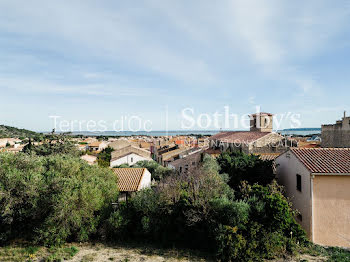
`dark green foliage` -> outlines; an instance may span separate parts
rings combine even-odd
[[[110,167],[111,155],[114,150],[113,148],[109,147],[107,147],[100,152],[97,157],[97,162],[99,166],[104,167]]]
[[[114,166],[114,168],[130,168],[131,166],[127,163],[123,163],[125,164],[122,164],[118,166]]]
[[[206,250],[217,254],[218,261],[257,261],[272,258],[293,252],[298,243],[307,243],[304,232],[293,218],[294,214],[286,198],[282,195],[281,188],[274,182],[267,186],[243,184],[234,192],[226,183],[227,177],[218,174],[219,167],[216,161],[209,156],[205,156],[201,168],[190,174],[180,176],[173,174],[161,180],[155,188],[144,190],[135,194],[127,204],[120,206],[118,210],[113,213],[109,221],[109,230],[111,239],[125,240],[125,238],[152,241],[168,246],[174,245]]]
[[[242,181],[246,181],[252,185],[256,183],[262,185],[266,185],[270,183],[274,178],[273,167],[273,161],[264,161],[259,158],[259,156],[250,154],[249,155],[242,152],[236,151],[231,152],[223,152],[217,159],[219,165],[221,169],[221,173],[226,173],[229,177],[228,183],[232,188],[237,189],[241,182]]]
[[[62,154],[74,156],[79,156],[81,153],[73,143],[67,139],[63,137],[57,138],[59,137],[56,138],[51,140],[47,140],[41,144],[37,145],[34,145],[31,140],[32,139],[29,139],[29,143],[23,148],[23,152],[29,154],[34,154],[40,156],[45,156]]]
[[[14,155],[2,153],[0,157],[0,240],[3,242],[19,236],[31,240],[49,245],[61,244],[68,240],[85,241],[91,236],[96,233],[99,225],[111,207],[111,203],[115,201],[118,193],[115,176],[111,170],[88,165],[82,160],[68,156],[57,155],[46,157],[41,157],[19,153]]]
[[[161,166],[161,165],[154,161],[149,161],[145,160],[143,161],[139,161],[134,165],[131,167],[136,167],[147,168],[148,170],[152,175],[152,179],[154,179],[157,181],[161,180],[161,179],[165,178],[170,175],[173,171],[172,169]]]
[[[25,138],[38,136],[39,134],[35,132],[24,129],[20,129],[13,127],[2,125],[0,125],[0,138],[9,137],[14,138],[12,137],[21,138]]]
[[[249,218],[239,222],[233,221],[224,223],[219,229],[217,237],[218,255],[224,261],[255,261],[259,260],[273,258],[282,254],[290,253],[294,251],[298,243],[301,244],[306,244],[307,240],[304,232],[294,219],[294,214],[289,203],[283,195],[279,186],[275,182],[265,187],[258,185],[250,186],[245,184],[241,187],[240,194],[241,201],[249,205]],[[233,252],[237,249],[241,251],[237,253]],[[241,208],[237,213],[243,213]],[[231,214],[227,217],[234,217]],[[221,219],[221,223],[226,221]]]
[[[219,173],[220,167],[217,161],[208,155],[204,156],[202,166],[189,174],[180,175],[163,173],[163,169],[151,162],[140,162],[134,166],[145,167],[158,174],[157,186],[135,193],[127,203],[123,202],[113,208],[111,204],[117,200],[116,178],[111,170],[97,166],[90,166],[78,158],[67,155],[54,153],[45,157],[20,153],[15,155],[9,154],[0,154],[0,238],[2,242],[18,237],[50,245],[62,244],[66,241],[84,241],[98,237],[114,241],[148,241],[170,247],[177,246],[205,250],[217,255],[218,261],[259,261],[292,253],[299,246],[307,243],[304,232],[294,220],[294,213],[289,203],[282,193],[282,188],[274,181],[263,186],[258,184],[253,180],[241,181],[237,184],[227,184],[232,181],[232,176]],[[221,163],[242,163],[234,165],[241,177],[245,177],[243,170],[255,170],[256,166],[267,168],[258,160],[253,157],[239,154],[236,161],[232,155],[226,156],[222,155]],[[334,252],[334,256],[346,257],[346,254]]]

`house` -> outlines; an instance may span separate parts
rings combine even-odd
[[[209,148],[205,150],[204,153],[209,155],[214,158],[216,158],[221,154],[221,150],[219,149],[218,149]]]
[[[119,201],[127,201],[127,200],[133,192],[135,192],[145,188],[149,188],[151,185],[151,173],[145,168],[114,168],[113,170],[116,175],[118,180],[117,179],[118,188],[120,193],[119,197]]]
[[[204,151],[204,149],[196,149],[191,151],[181,156],[182,157],[169,163],[168,164],[167,166],[172,169],[176,171],[179,175],[185,174],[189,171],[198,168],[203,159]]]
[[[82,156],[81,155],[81,159],[86,161],[86,163],[87,161],[89,165],[93,165],[96,164],[97,158],[96,156],[86,154]]]
[[[110,166],[113,167],[118,166],[123,164],[127,164],[132,165],[138,162],[139,161],[144,161],[142,160],[150,161],[152,160],[150,151],[148,151],[144,149],[136,147],[132,145],[130,145],[117,150],[112,152]]]
[[[131,145],[131,142],[125,139],[118,139],[120,140],[113,141],[109,146],[115,150],[119,150],[125,147],[127,147]]]
[[[285,187],[286,195],[291,199],[294,208],[300,212],[296,219],[306,231],[308,236],[314,243],[330,246],[335,246],[350,247],[350,149],[324,148],[293,148],[284,153],[276,159],[278,182]]]
[[[248,154],[255,153],[253,154],[270,153],[284,153],[290,146],[294,146],[293,141],[285,138],[278,133],[272,132],[273,128],[273,115],[269,113],[260,113],[251,115],[250,127],[250,131],[235,131],[221,132],[209,138],[210,149],[220,149],[221,152],[238,150]]]
[[[94,141],[96,142],[89,143],[88,146],[88,150],[94,152],[94,151],[97,152],[101,151],[106,148],[108,147],[108,142],[104,141]]]
[[[85,144],[78,144],[76,145],[79,151],[86,151],[88,148],[89,147]]]
[[[343,116],[342,120],[340,120],[336,121],[336,124],[328,125],[322,125],[321,137],[322,139],[321,146],[327,148],[334,148],[332,147],[341,148],[349,148],[350,146],[350,117],[346,117],[346,112],[344,112],[344,116]]]
[[[171,162],[177,159],[181,158],[181,154],[185,154],[189,149],[183,148],[177,148],[177,149],[165,152],[166,153],[162,153],[159,157],[158,155],[158,163],[164,166],[165,167]]]
[[[0,148],[5,148],[7,146],[9,139],[7,138],[3,138],[5,139],[0,139]]]
[[[139,140],[137,139],[129,141],[130,140],[123,139],[119,139],[117,140],[112,142],[109,146],[113,148],[114,150],[118,150],[125,147],[132,145],[136,147],[142,148],[148,150],[150,150],[151,146],[152,143],[150,142]]]
[[[159,163],[163,162],[161,158],[162,154],[179,149],[178,145],[172,144],[168,144],[170,145],[158,146],[151,146],[151,154],[153,159]]]

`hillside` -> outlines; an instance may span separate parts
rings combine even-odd
[[[0,125],[0,138],[14,137],[18,138],[22,137],[26,138],[27,137],[32,137],[38,135],[38,133],[28,130],[24,129],[20,129],[13,127],[2,125]]]

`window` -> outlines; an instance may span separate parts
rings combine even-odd
[[[192,162],[192,166],[195,166],[197,164],[194,162]]]
[[[182,173],[182,166],[180,166],[179,171],[179,173]]]
[[[131,157],[131,163],[133,163],[133,157]]]
[[[297,190],[301,192],[302,190],[301,179],[301,175],[297,174],[296,176],[297,182]]]

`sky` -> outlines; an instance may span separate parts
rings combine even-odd
[[[4,124],[39,131],[47,131],[66,121],[71,129],[88,129],[87,121],[105,121],[107,130],[112,130],[115,122],[121,128],[123,123],[146,127],[150,130],[177,130],[193,124],[190,128],[195,130],[224,128],[224,115],[215,126],[214,114],[223,114],[228,107],[230,114],[244,115],[255,112],[258,106],[262,111],[286,117],[281,122],[279,128],[295,127],[287,116],[299,115],[299,127],[319,127],[323,124],[331,124],[342,117],[344,110],[350,111],[350,1],[324,1],[320,0],[298,1],[272,0],[268,1],[256,0],[207,1],[203,0],[113,1],[95,0],[74,1],[58,0],[54,1],[34,0],[29,2],[8,0],[0,0],[0,124]]]

